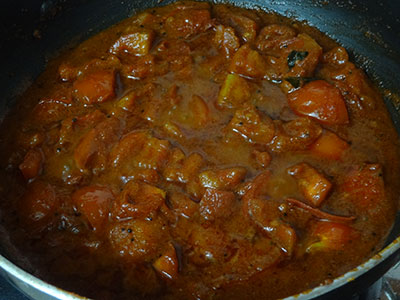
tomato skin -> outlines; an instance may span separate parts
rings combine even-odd
[[[318,80],[308,83],[303,87],[289,94],[288,97],[289,106],[296,114],[313,118],[323,124],[332,125],[345,124],[349,123],[348,112],[343,98],[339,90],[335,87],[323,80]]]
[[[76,206],[78,211],[84,214],[93,230],[98,231],[103,230],[104,224],[108,217],[110,209],[110,204],[114,197],[113,193],[106,187],[96,186],[87,186],[80,189],[73,194],[72,198]]]

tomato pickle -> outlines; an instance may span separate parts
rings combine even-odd
[[[23,266],[41,278],[64,289],[95,299],[274,299],[286,297],[329,282],[367,260],[380,250],[394,222],[400,190],[399,140],[377,88],[350,59],[345,49],[314,28],[279,15],[221,4],[184,1],[143,11],[94,36],[49,62],[45,71],[25,93],[1,125],[0,220],[18,254],[9,254],[11,258],[29,263]]]

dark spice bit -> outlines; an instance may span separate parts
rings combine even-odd
[[[241,126],[243,125],[243,122],[241,122],[237,123]]]
[[[61,152],[61,148],[58,147],[56,150],[57,152]]]
[[[77,118],[72,118],[72,122],[74,123],[77,122]]]
[[[132,233],[132,229],[130,228],[128,228],[127,232],[130,233]]]
[[[135,242],[133,241],[136,239],[132,238],[130,240],[131,242]]]
[[[308,52],[306,51],[296,51],[294,50],[288,55],[287,62],[290,69],[294,67],[296,62],[304,59],[308,56]]]
[[[305,84],[312,81],[317,80],[319,79],[312,77],[289,77],[284,79],[289,82],[294,88],[299,88]]]
[[[124,230],[125,232],[125,228],[121,228],[122,233]]]
[[[142,28],[144,28],[144,25],[142,24],[139,26]]]

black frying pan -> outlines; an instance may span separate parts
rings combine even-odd
[[[0,86],[0,119],[2,119],[14,102],[17,95],[30,85],[45,67],[47,61],[61,51],[82,41],[94,34],[129,16],[136,11],[153,6],[169,4],[171,0],[134,0],[46,0],[42,1],[32,0],[16,0],[3,3],[0,12],[0,53],[1,57]],[[354,60],[384,89],[387,89],[400,96],[400,11],[400,1],[394,0],[351,0],[346,1],[300,0],[227,0],[226,2],[251,8],[260,8],[308,22],[327,34],[348,49]],[[399,216],[387,241],[388,248],[379,256],[329,285],[312,290],[310,294],[301,296],[305,298],[314,297],[328,299],[344,299],[372,284],[400,259],[400,238],[393,244],[394,240],[400,236],[400,218]],[[37,299],[55,299],[48,296],[77,298],[47,285],[19,269],[0,255],[0,273],[12,280],[15,285]],[[393,101],[394,97],[384,97],[385,102],[397,130],[400,135],[400,102]],[[0,240],[0,254],[7,255],[2,251]],[[28,283],[28,288],[23,283]]]

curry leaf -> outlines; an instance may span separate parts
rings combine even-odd
[[[303,85],[312,81],[318,80],[318,78],[310,77],[288,77],[284,79],[289,82],[294,88],[298,88],[303,86]]]
[[[288,56],[287,58],[287,62],[290,70],[292,68],[295,66],[296,61],[300,61],[304,59],[308,56],[308,52],[306,51],[297,51],[293,50]]]

